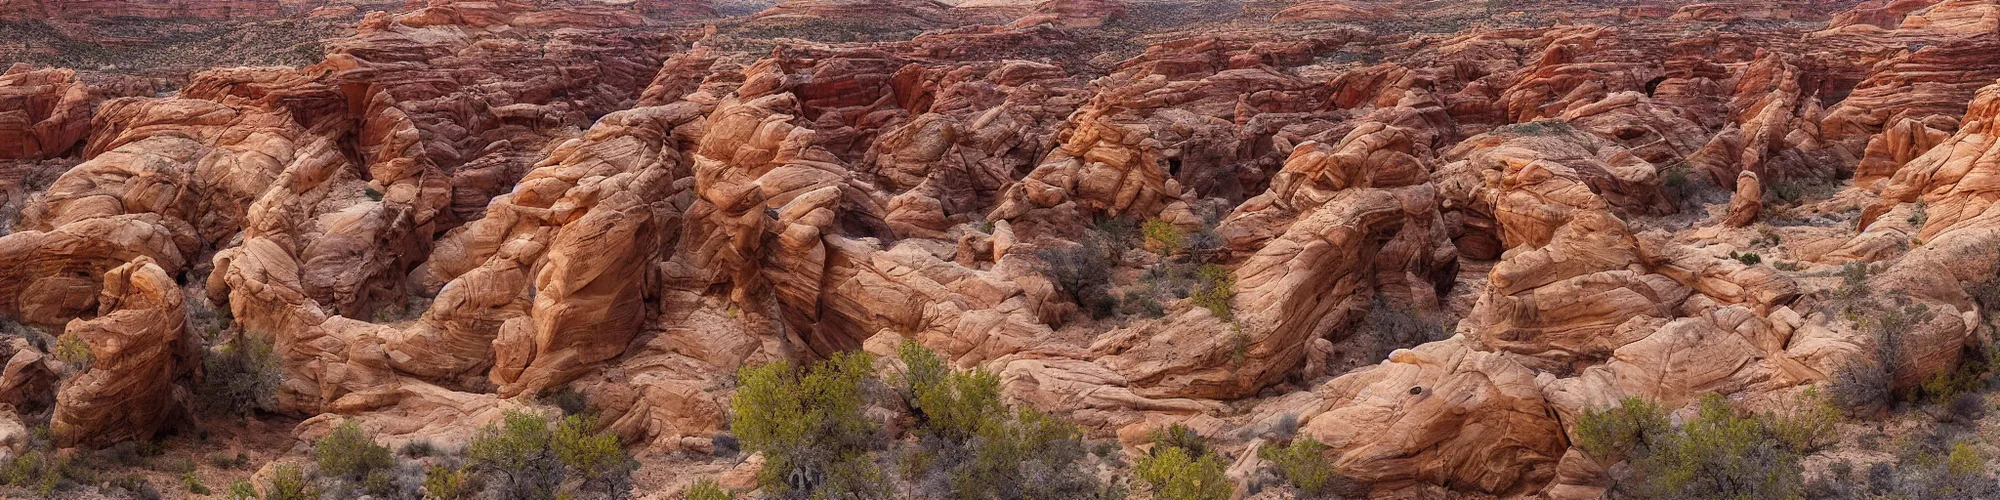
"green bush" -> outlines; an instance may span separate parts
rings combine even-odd
[[[1120,301],[1120,313],[1130,315],[1141,315],[1151,318],[1164,317],[1165,309],[1153,295],[1157,291],[1149,286],[1144,289],[1134,289],[1126,291]]]
[[[394,475],[390,469],[377,469],[366,474],[360,482],[362,490],[375,497],[382,498],[393,497],[397,491],[397,487]]]
[[[901,387],[911,407],[921,448],[905,456],[905,465],[914,483],[946,488],[950,491],[930,491],[928,496],[959,498],[1090,498],[1104,493],[1095,478],[1081,464],[1087,453],[1079,430],[1073,425],[1030,409],[1011,412],[1000,402],[998,377],[982,370],[953,373],[934,352],[914,342],[904,342],[897,354],[907,368]]]
[[[1948,473],[1957,476],[1972,476],[1982,474],[1985,467],[1985,458],[1979,450],[1968,442],[1961,441],[1954,444],[1946,460],[1946,466]]]
[[[463,469],[438,465],[433,465],[427,468],[422,489],[424,496],[427,500],[455,500],[466,496],[466,476]]]
[[[1771,428],[1768,418],[1742,417],[1719,396],[1711,394],[1703,397],[1697,417],[1677,431],[1646,439],[1650,446],[1645,455],[1633,460],[1644,479],[1643,490],[1649,497],[1713,499],[1734,498],[1795,498],[1803,493],[1801,455],[1788,447]]]
[[[1023,408],[1017,412],[999,411],[989,417],[972,440],[934,445],[926,451],[939,458],[925,471],[931,477],[942,477],[942,482],[927,481],[921,476],[911,478],[918,483],[942,484],[950,490],[929,496],[975,499],[1042,498],[1096,498],[1104,493],[1094,477],[1081,463],[1088,453],[1080,438],[1082,434],[1075,426],[1031,409]]]
[[[87,372],[90,368],[94,361],[94,355],[86,341],[76,334],[67,333],[57,337],[57,341],[53,353],[54,357],[69,365],[66,371],[73,374]]]
[[[1310,437],[1293,439],[1287,446],[1267,446],[1259,450],[1259,456],[1265,460],[1270,461],[1278,474],[1300,493],[1302,498],[1315,498],[1331,486],[1335,477],[1332,466],[1325,457],[1326,446]]]
[[[630,475],[637,465],[622,449],[618,436],[609,432],[595,432],[595,417],[588,415],[570,415],[559,424],[549,446],[570,476],[581,478],[584,490],[609,492],[621,496],[630,490]]]
[[[1187,233],[1176,226],[1161,219],[1153,218],[1144,222],[1141,231],[1144,236],[1148,249],[1163,255],[1170,255],[1182,249]]]
[[[201,409],[212,414],[231,413],[244,414],[254,411],[269,411],[275,409],[276,391],[282,380],[282,365],[271,344],[259,337],[236,331],[230,343],[203,351],[202,372],[198,393]]]
[[[5,484],[34,491],[40,496],[47,497],[55,492],[67,475],[71,475],[69,461],[65,458],[51,455],[39,450],[31,450],[15,457],[0,473],[0,479],[4,479]]]
[[[1495,128],[1494,133],[1530,136],[1544,136],[1567,135],[1572,134],[1574,129],[1568,121],[1552,119],[1532,122],[1505,125]]]
[[[1748,265],[1756,265],[1762,262],[1759,254],[1748,252],[1739,253],[1732,251],[1729,257],[1743,264]]]
[[[899,356],[906,366],[911,367],[909,381],[906,385],[909,391],[910,409],[918,423],[917,431],[944,440],[963,441],[971,438],[997,414],[1005,413],[1000,401],[997,375],[981,370],[968,373],[951,372],[936,353],[912,341],[907,341],[899,347]]]
[[[466,448],[467,459],[472,467],[500,480],[499,496],[508,499],[553,499],[562,480],[562,465],[548,446],[552,436],[546,418],[536,413],[520,411],[511,411],[504,415],[502,426],[489,425],[481,430]]]
[[[1201,267],[1198,272],[1198,289],[1193,295],[1194,304],[1210,311],[1212,315],[1225,321],[1233,321],[1232,300],[1235,294],[1235,279],[1228,269],[1219,265],[1209,264]]]
[[[1621,401],[1619,405],[1603,410],[1589,409],[1579,418],[1575,427],[1576,443],[1580,449],[1595,457],[1617,459],[1641,447],[1650,445],[1649,440],[1665,435],[1669,429],[1665,412],[1657,405],[1641,398],[1630,397]]]
[[[226,496],[227,500],[256,500],[259,498],[255,489],[254,485],[247,480],[238,480],[231,483],[229,490]]]
[[[1920,396],[1935,403],[1943,404],[1951,402],[1961,395],[1973,393],[1985,388],[1990,369],[1987,361],[1979,356],[1964,356],[1953,370],[1934,374],[1924,380],[1919,388]]]
[[[315,443],[313,453],[321,475],[349,480],[361,480],[376,471],[394,468],[395,462],[389,449],[369,439],[359,425],[359,421],[350,419],[335,427],[332,432]]]
[[[1035,254],[1046,266],[1045,275],[1065,294],[1094,318],[1102,319],[1115,311],[1118,299],[1110,294],[1112,275],[1115,266],[1112,251],[1107,244],[1094,238],[1087,237],[1077,246],[1039,249]]]
[[[1712,394],[1702,397],[1697,417],[1678,428],[1671,427],[1663,408],[1638,398],[1628,398],[1611,408],[1586,411],[1575,426],[1576,445],[1590,455],[1613,460],[1629,459],[1640,480],[1616,486],[1620,495],[1653,498],[1796,498],[1805,491],[1800,458],[1830,443],[1839,412],[1827,398],[1810,389],[1802,395],[1796,410],[1775,414],[1739,415],[1723,398]]]
[[[1870,272],[1868,265],[1864,262],[1856,261],[1849,261],[1844,264],[1841,271],[1842,285],[1835,292],[1835,298],[1845,301],[1854,301],[1868,298],[1872,294],[1867,278]]]
[[[1211,453],[1206,440],[1191,428],[1179,423],[1174,423],[1163,429],[1155,429],[1150,432],[1149,441],[1157,447],[1171,447],[1185,449],[1190,456],[1200,457]]]
[[[1161,446],[1155,448],[1153,453],[1138,460],[1134,467],[1133,475],[1149,489],[1157,500],[1221,500],[1229,498],[1234,486],[1225,478],[1226,464],[1215,456],[1206,454],[1194,457],[1184,448],[1173,446]]]
[[[1085,243],[1098,242],[1106,246],[1114,253],[1120,253],[1133,247],[1143,235],[1139,225],[1135,225],[1131,217],[1104,217],[1100,216],[1094,220],[1084,236]]]
[[[733,500],[733,495],[712,480],[708,479],[702,479],[694,484],[688,491],[686,495],[686,500]]]
[[[320,498],[320,491],[306,478],[302,469],[297,464],[288,463],[277,466],[274,470],[265,500],[314,500]]]
[[[1828,397],[1823,395],[1815,388],[1807,388],[1798,400],[1799,406],[1791,411],[1763,416],[1769,432],[1790,451],[1801,455],[1808,454],[1829,445],[1838,438],[1835,426],[1843,412]]]
[[[182,474],[183,483],[185,487],[191,495],[204,496],[211,494],[211,490],[201,482],[196,472],[192,471],[188,471]]]
[[[866,404],[864,384],[872,380],[871,358],[865,353],[849,352],[815,364],[813,368],[802,375],[788,363],[778,362],[739,370],[737,391],[731,402],[733,417],[731,427],[747,450],[763,453],[767,463],[759,474],[760,485],[775,493],[823,494],[817,488],[850,484],[847,480],[871,476],[868,466],[873,463],[867,454],[878,426],[863,415]],[[860,488],[871,483],[853,484]]]

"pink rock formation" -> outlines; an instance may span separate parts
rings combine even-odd
[[[97,317],[70,321],[63,335],[75,337],[88,345],[91,359],[89,370],[62,382],[49,428],[59,446],[101,446],[128,440],[148,440],[166,424],[185,418],[191,394],[179,386],[198,363],[183,323],[182,293],[172,277],[147,257],[137,258],[106,273]]]

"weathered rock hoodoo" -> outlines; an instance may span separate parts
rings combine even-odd
[[[2000,108],[2000,4],[1985,0],[1657,3],[1598,12],[1586,4],[1496,9],[1494,2],[1259,1],[1225,9],[1195,1],[780,1],[750,8],[729,2],[435,1],[365,14],[309,66],[199,69],[165,93],[115,70],[12,65],[0,77],[0,210],[0,293],[0,317],[85,346],[88,366],[56,360],[51,346],[8,341],[0,405],[47,413],[51,437],[64,448],[149,439],[193,418],[190,387],[222,328],[271,343],[282,369],[273,410],[297,418],[300,437],[351,418],[390,442],[460,439],[553,391],[578,391],[628,448],[659,454],[716,450],[739,367],[921,342],[959,368],[997,372],[1005,396],[1135,446],[1148,429],[1187,423],[1237,454],[1280,421],[1323,443],[1333,471],[1377,493],[1593,498],[1614,486],[1612,465],[1575,447],[1578,418],[1632,396],[1678,410],[1716,393],[1745,408],[1766,408],[1825,386],[1853,366],[1888,366],[1896,390],[1951,372],[1991,334],[1982,290],[2000,276],[2000,192],[1991,185]],[[241,20],[277,18],[321,4],[197,2],[0,3],[6,17]],[[1891,341],[1859,325],[1856,286],[1929,312]],[[1109,246],[1095,298],[1054,275],[1061,254]],[[213,333],[194,322],[212,304],[229,318]],[[1203,284],[1176,283],[1175,266],[1201,270]],[[804,34],[828,26],[881,33]],[[1144,223],[1146,237],[1114,233]]]

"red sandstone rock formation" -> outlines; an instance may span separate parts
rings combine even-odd
[[[739,367],[859,349],[884,354],[906,339],[937,349],[956,368],[995,371],[1008,397],[1129,442],[1167,422],[1200,426],[1231,454],[1256,446],[1237,436],[1290,419],[1325,445],[1334,471],[1387,496],[1438,487],[1456,494],[1591,496],[1611,485],[1605,465],[1570,448],[1579,415],[1633,396],[1676,409],[1712,392],[1752,405],[1777,404],[1855,364],[1893,362],[1895,388],[1950,370],[1985,317],[1970,291],[2000,267],[1987,158],[2000,91],[1981,55],[1995,39],[1990,1],[1864,3],[1806,37],[1747,24],[1691,35],[1653,18],[1626,25],[1489,28],[1442,36],[1377,28],[1440,13],[1409,4],[1315,1],[1282,10],[1278,21],[1339,20],[1363,25],[1171,31],[1126,49],[1080,31],[1161,8],[1125,2],[782,2],[743,24],[936,29],[902,42],[765,44],[728,25],[695,36],[660,24],[710,14],[702,2],[436,2],[403,14],[371,13],[308,68],[230,68],[198,73],[173,97],[144,97],[58,69],[11,68],[0,80],[0,156],[77,162],[32,199],[0,244],[0,315],[83,338],[99,364],[57,385],[47,353],[10,343],[0,402],[25,405],[53,389],[57,439],[86,446],[148,436],[174,416],[190,366],[179,288],[201,284],[244,330],[274,342],[285,372],[278,403],[310,437],[349,417],[391,442],[463,437],[548,390],[578,389],[625,443],[664,452],[714,449]],[[1139,291],[1148,265],[1210,264],[1233,285],[1218,310],[1185,298],[1158,304],[1163,316],[1088,319],[1048,275],[1045,250],[1072,248],[1114,217],[1157,221],[1215,241],[1201,256],[1136,245],[1107,257],[1106,288]],[[1885,260],[1866,283],[1937,312],[1910,329],[1900,360],[1877,360],[1870,335],[1823,309],[1829,289],[1803,275],[1738,257],[1747,250],[1808,265]],[[1834,178],[1852,170],[1856,185],[1823,204],[1863,201],[1858,223],[1773,231],[1818,232],[1823,244],[1745,246],[1756,220],[1813,220],[1780,186]],[[1679,21],[1758,21],[1805,17],[1805,6],[1688,5]],[[1396,308],[1457,320],[1436,337],[1383,340],[1376,321]],[[1340,362],[1370,342],[1393,342],[1354,370]]]
[[[148,258],[141,257],[105,273],[103,295],[96,318],[72,320],[63,335],[76,337],[90,347],[90,370],[62,382],[49,430],[61,446],[101,446],[128,440],[147,440],[164,425],[187,416],[191,394],[181,386],[199,361],[191,353],[189,334],[183,324],[182,295],[174,279]]]

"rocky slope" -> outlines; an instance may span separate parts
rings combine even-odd
[[[1992,340],[1986,290],[2000,274],[2000,194],[1988,180],[2000,103],[2000,4],[1987,0],[1576,3],[1261,1],[1230,8],[1176,1],[784,1],[726,20],[710,2],[434,1],[378,10],[254,2],[0,4],[6,16],[204,19],[252,24],[279,16],[319,17],[352,29],[319,43],[310,64],[145,71],[15,64],[0,77],[0,222],[0,317],[24,326],[0,382],[6,420],[45,420],[59,446],[103,447],[202,422],[191,392],[231,331],[271,344],[281,372],[269,413],[305,420],[279,432],[307,440],[349,417],[389,443],[462,442],[509,409],[537,407],[554,391],[580,392],[627,448],[684,472],[760,464],[714,457],[739,367],[861,350],[889,356],[903,339],[937,350],[956,368],[997,372],[1007,400],[1059,415],[1136,453],[1149,429],[1185,423],[1251,464],[1261,431],[1284,421],[1324,444],[1334,471],[1376,493],[1596,498],[1614,485],[1616,462],[1579,452],[1575,427],[1583,414],[1634,396],[1676,410],[1716,393],[1745,409],[1779,408],[1861,366],[1887,366],[1890,390],[1906,390],[1953,371]],[[1914,306],[1929,314],[1889,338],[1855,318]],[[1055,261],[1109,247],[1082,288]],[[91,366],[61,361],[48,338],[83,341]],[[642,479],[639,490],[668,495],[703,474]],[[1107,228],[1141,225],[1176,238],[1136,238]],[[793,35],[834,26],[861,35]]]

